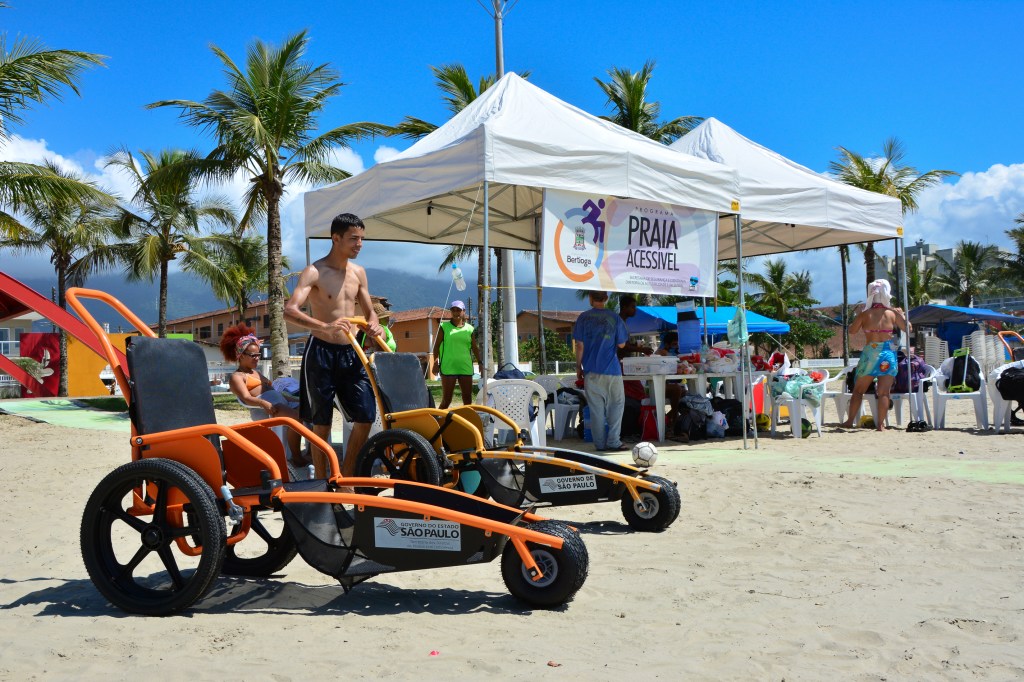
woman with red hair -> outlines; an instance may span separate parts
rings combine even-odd
[[[269,416],[289,417],[298,420],[298,401],[290,401],[280,392],[275,389],[270,381],[258,371],[257,366],[261,356],[260,349],[262,343],[250,328],[244,322],[226,330],[220,342],[221,351],[226,360],[238,362],[238,368],[230,375],[229,386],[231,391],[241,403],[249,407],[262,408]],[[301,436],[292,429],[286,429],[288,447],[293,458],[300,458]]]

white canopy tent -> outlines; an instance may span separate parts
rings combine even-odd
[[[773,151],[746,138],[715,118],[709,118],[669,147],[685,154],[729,165],[737,170],[743,207],[734,231],[719,229],[719,258],[736,258],[812,249],[888,239],[902,239],[902,207],[898,199],[852,187],[828,178],[794,162]],[[739,299],[743,303],[743,284],[739,279]],[[744,419],[747,404],[744,398]]]
[[[489,225],[489,247],[536,250],[538,241],[536,222],[541,217],[542,191],[547,188],[607,194],[663,202],[724,213],[736,213],[739,196],[736,173],[721,164],[680,155],[665,146],[571,106],[510,72],[444,125],[389,161],[383,162],[354,177],[305,194],[305,231],[307,238],[328,238],[331,219],[340,212],[356,213],[367,224],[367,239],[426,243],[483,245],[485,220]],[[484,183],[488,185],[489,216],[482,213]]]
[[[352,212],[364,219],[368,239],[537,250],[545,189],[549,188],[656,201],[733,215],[740,209],[736,172],[720,164],[680,154],[661,144],[571,106],[510,72],[444,125],[397,156],[345,181],[305,194],[305,233],[308,238],[328,238],[331,219],[340,212]],[[483,349],[488,349],[485,324]]]
[[[736,169],[739,179],[739,192],[742,202],[742,255],[746,257],[897,238],[902,236],[902,208],[898,199],[852,187],[828,178],[794,162],[748,139],[715,118],[709,118],[669,147],[688,155],[725,164]],[[723,230],[719,237],[719,258],[734,258],[736,253],[733,235]]]

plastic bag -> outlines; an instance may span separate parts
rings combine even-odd
[[[706,423],[706,433],[709,438],[724,438],[728,427],[727,419],[722,412],[716,411]]]

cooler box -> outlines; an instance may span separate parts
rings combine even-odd
[[[678,362],[676,356],[662,356],[655,355],[646,357],[626,357],[622,361],[624,375],[667,374],[675,374],[678,366]]]

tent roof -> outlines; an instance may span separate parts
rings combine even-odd
[[[736,169],[739,180],[739,192],[742,203],[742,247],[744,257],[895,238],[900,236],[903,220],[901,204],[898,199],[849,186],[814,172],[748,139],[715,118],[709,118],[670,146],[679,152],[725,164]],[[720,230],[719,258],[735,258],[735,241],[732,231]]]
[[[627,330],[631,333],[638,333],[677,329],[677,309],[673,306],[638,306],[636,315],[626,321]],[[727,334],[727,324],[735,316],[736,308],[732,306],[719,306],[717,310],[709,307],[695,309],[698,320],[707,319],[707,334]],[[786,333],[790,331],[790,325],[747,310],[746,313],[748,332]]]
[[[720,164],[679,154],[661,144],[571,106],[510,72],[445,124],[397,156],[345,181],[305,194],[305,236],[327,238],[332,217],[343,212],[357,213],[367,225],[367,239],[428,243],[481,245],[483,236],[483,181],[490,182],[490,246],[529,250],[536,249],[542,205],[542,191],[546,188],[603,194],[669,203],[724,213],[735,213],[739,194],[735,171]]]
[[[912,324],[936,324],[948,322],[965,322],[986,321],[1019,323],[1024,322],[1024,317],[1017,317],[987,309],[930,304],[916,307],[909,311],[909,319]]]

